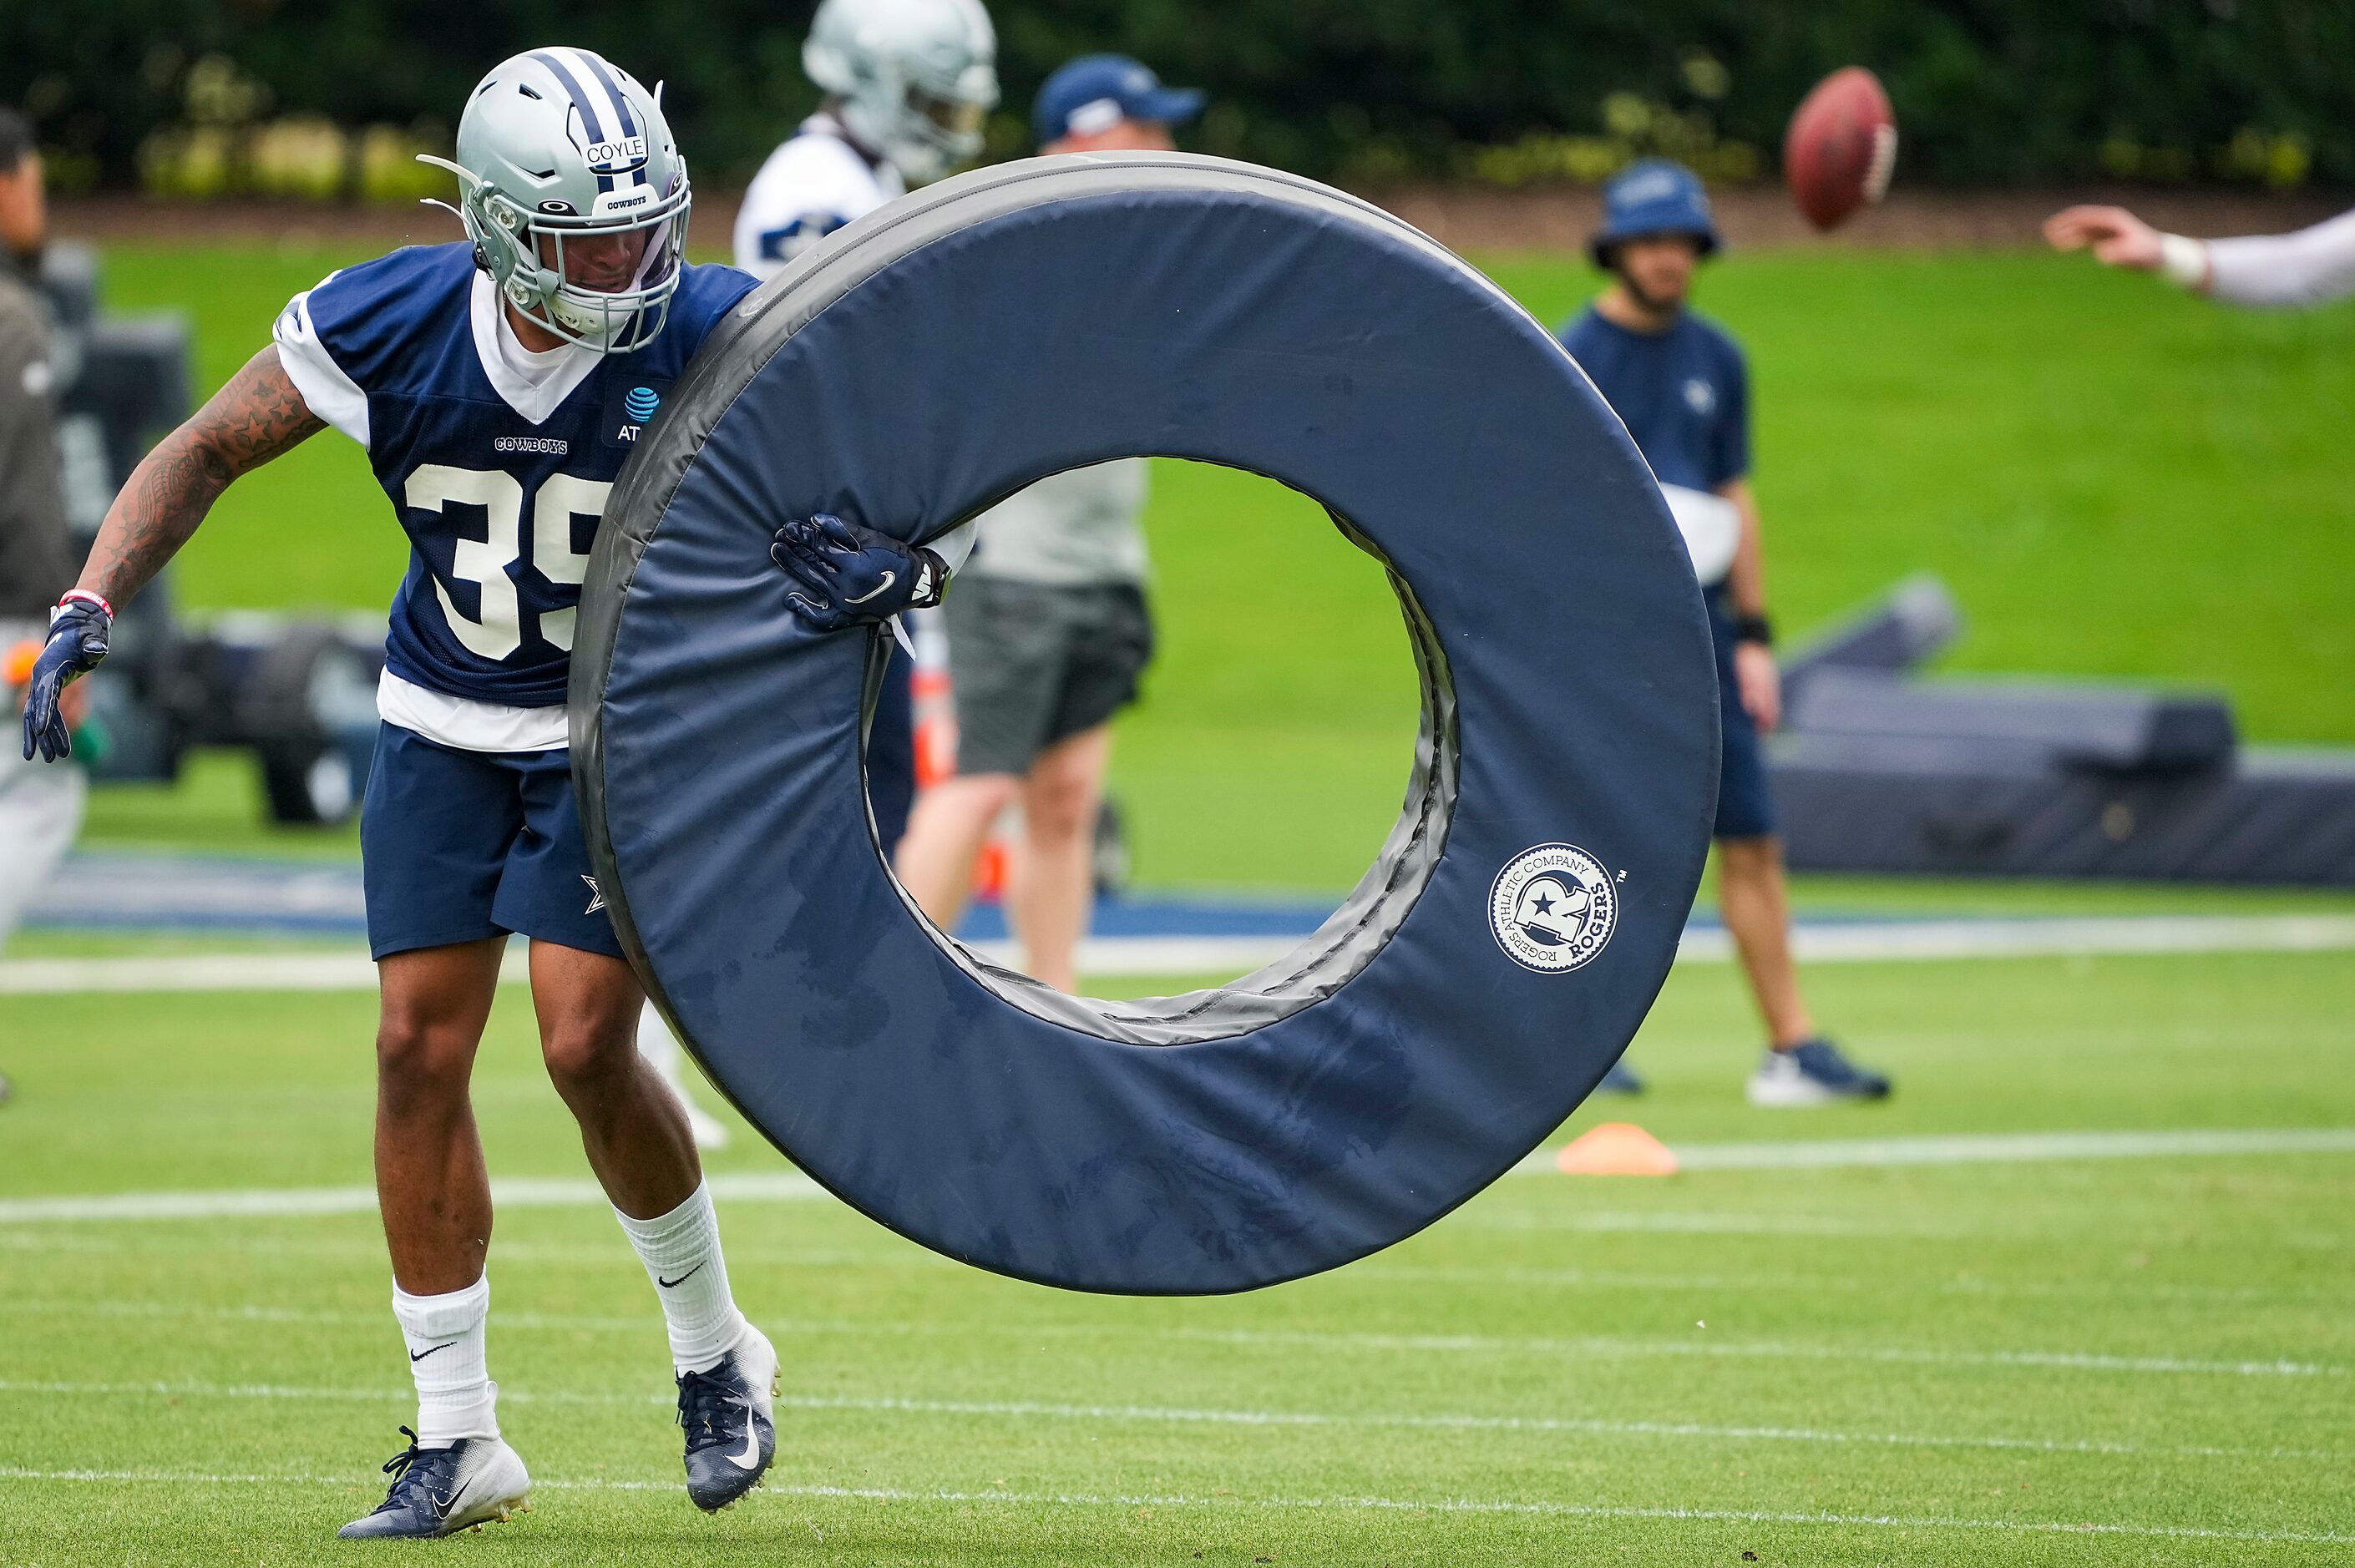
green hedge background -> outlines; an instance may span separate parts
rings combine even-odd
[[[2337,0],[1002,0],[995,5],[1008,110],[992,130],[995,154],[1026,151],[1021,114],[1043,74],[1071,53],[1116,48],[1215,96],[1192,146],[1355,183],[1450,174],[1509,179],[1580,168],[1579,160],[1478,159],[1473,152],[1612,132],[1643,150],[1646,111],[1670,147],[1731,142],[1771,170],[1785,118],[1809,84],[1839,64],[1869,63],[1888,83],[1905,130],[1908,180],[1980,185],[2108,175],[2355,185],[2355,5]],[[704,178],[741,180],[815,98],[797,63],[807,0],[642,0],[629,6],[585,7],[543,0],[29,0],[0,6],[0,99],[28,108],[66,186],[135,186],[150,137],[187,124],[317,115],[344,127],[395,126],[425,143],[443,138],[466,90],[493,61],[518,48],[558,39],[601,49],[645,78],[666,78],[674,122]]]

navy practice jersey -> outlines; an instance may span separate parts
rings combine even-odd
[[[1618,326],[1590,308],[1561,331],[1561,340],[1625,426],[1659,482],[1705,492],[1747,475],[1750,465],[1748,387],[1743,355],[1730,334],[1687,310],[1665,334],[1641,334]]]
[[[412,546],[409,568],[391,606],[387,667],[399,678],[447,696],[525,708],[563,704],[581,584],[612,482],[705,336],[756,281],[731,268],[686,266],[664,331],[642,349],[605,355],[536,423],[495,388],[477,344],[496,302],[466,242],[407,249],[334,275],[290,305],[276,333],[291,374],[318,416],[359,438]]]

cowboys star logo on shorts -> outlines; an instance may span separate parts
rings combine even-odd
[[[1506,863],[1492,885],[1488,918],[1499,948],[1521,966],[1540,972],[1563,972],[1582,967],[1600,953],[1614,931],[1618,911],[1616,889],[1611,875],[1597,860],[1577,846],[1557,842],[1532,846]]]

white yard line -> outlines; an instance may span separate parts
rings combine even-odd
[[[2355,1128],[2060,1132],[1680,1145],[1674,1151],[1685,1171],[1742,1171],[2037,1162],[2108,1159],[2355,1153]],[[0,1224],[307,1216],[375,1213],[374,1188],[356,1186],[143,1192],[0,1199]],[[1843,1223],[1712,1215],[1636,1215],[1584,1217],[1580,1228],[1685,1229],[1706,1233],[1752,1228],[1773,1233],[1820,1234]],[[494,1183],[494,1201],[503,1207],[602,1207],[608,1201],[594,1181],[585,1179],[513,1179]],[[709,1179],[715,1197],[734,1202],[798,1202],[824,1198],[823,1189],[796,1172],[716,1174]],[[1554,1152],[1548,1147],[1516,1166],[1518,1174],[1552,1174]]]
[[[1992,1163],[2040,1163],[2058,1160],[2355,1152],[2355,1128],[2307,1128],[2063,1132],[1685,1145],[1676,1150],[1681,1168],[1692,1171],[1742,1171]]]
[[[818,1412],[1184,1425],[1227,1425],[1273,1429],[1362,1428],[1646,1437],[1844,1446],[1969,1449],[2121,1457],[2164,1457],[2272,1462],[2288,1460],[2340,1464],[2350,1456],[2333,1451],[2238,1448],[2207,1446],[2151,1446],[2079,1438],[1861,1433],[1775,1426],[1501,1415],[1469,1413],[1350,1414],[1039,1402],[780,1394],[775,1399],[781,1408]],[[368,1389],[161,1381],[141,1383],[0,1380],[0,1395],[247,1399],[313,1403],[407,1404],[415,1397],[408,1387]],[[498,1395],[503,1403],[610,1406],[671,1405],[671,1394],[559,1391],[538,1393],[502,1383]]]
[[[1928,921],[1891,920],[1847,924],[1799,922],[1793,932],[1796,953],[1804,961],[1824,963],[2247,951],[2333,951],[2355,948],[2355,916],[2219,916],[1993,917]],[[1679,945],[1679,961],[1730,961],[1733,950],[1727,932],[1713,929],[1689,931]]]
[[[25,959],[0,962],[0,994],[156,993],[232,991],[374,991],[378,984],[377,966],[365,951],[257,951],[150,958]],[[513,984],[528,979],[525,948],[513,945],[502,962],[501,981]]]
[[[2030,1520],[1937,1515],[1902,1515],[1621,1506],[1536,1500],[1450,1498],[1423,1499],[1363,1496],[1290,1497],[1206,1497],[1183,1494],[986,1491],[772,1484],[761,1489],[771,1495],[828,1500],[1072,1508],[1157,1508],[1269,1511],[1400,1512],[1420,1516],[1484,1514],[1642,1521],[1677,1521],[1846,1528],[2097,1535],[2263,1543],[2351,1544],[2355,1533],[2175,1526],[2133,1521]],[[42,1469],[5,1466],[0,1479],[107,1484],[310,1486],[374,1489],[381,1483],[372,1475],[327,1476],[307,1473],[196,1472],[121,1469]],[[537,1490],[677,1491],[677,1479],[543,1478],[532,1482]]]
[[[373,1186],[356,1186],[133,1192],[0,1200],[0,1224],[189,1220],[377,1213],[378,1202]],[[494,1203],[502,1208],[602,1208],[611,1202],[594,1179],[506,1179],[492,1182]],[[706,1181],[714,1197],[735,1202],[798,1202],[825,1198],[823,1188],[795,1171],[710,1174]]]
[[[1912,961],[2242,951],[2299,952],[2355,950],[2355,916],[2106,916],[1800,923],[1794,934],[1798,957],[1814,963]],[[0,995],[250,991],[325,991],[374,990],[377,969],[363,952],[253,952],[161,958],[25,959],[0,963]],[[1168,937],[1091,938],[1080,950],[1082,971],[1097,976],[1175,977],[1245,972],[1281,959],[1297,944],[1286,937]],[[1679,962],[1721,963],[1732,959],[1731,940],[1721,928],[1689,930],[1678,946]],[[995,964],[1018,964],[1019,954],[1010,942],[973,943],[973,950]],[[520,946],[509,954],[501,977],[511,983],[526,978]]]
[[[2355,1128],[2319,1128],[2106,1130],[1918,1136],[1847,1139],[1806,1139],[1671,1145],[1681,1171],[1713,1171],[2027,1163],[2125,1159],[2355,1153]],[[1513,1169],[1523,1175],[1556,1173],[1554,1148],[1535,1150]],[[1771,1228],[1778,1222],[1764,1215],[1759,1223]]]
[[[772,1338],[831,1336],[916,1339],[991,1337],[1026,1340],[1146,1339],[1164,1345],[1176,1342],[1286,1351],[1519,1355],[1588,1361],[1685,1358],[1900,1364],[2046,1372],[2062,1371],[2109,1374],[2334,1380],[2350,1375],[2345,1365],[2278,1359],[2226,1360],[2035,1349],[1935,1350],[1913,1347],[1711,1337],[1534,1336],[1122,1326],[1105,1323],[949,1323],[913,1321],[764,1319],[761,1326]],[[259,1307],[205,1308],[164,1304],[0,1298],[0,1314],[16,1313],[334,1325],[378,1324],[374,1315]],[[501,1312],[502,1328],[514,1330],[644,1332],[659,1326],[660,1319]]]

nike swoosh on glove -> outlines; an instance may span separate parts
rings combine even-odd
[[[71,754],[70,737],[59,701],[65,686],[95,668],[108,652],[112,609],[93,594],[74,592],[51,611],[49,636],[33,668],[24,707],[23,757],[30,761],[37,752],[44,761],[54,762]]]
[[[949,573],[939,555],[824,513],[788,523],[776,533],[770,555],[794,585],[787,599],[798,615],[816,630],[830,631],[882,622],[908,609],[937,605]]]

